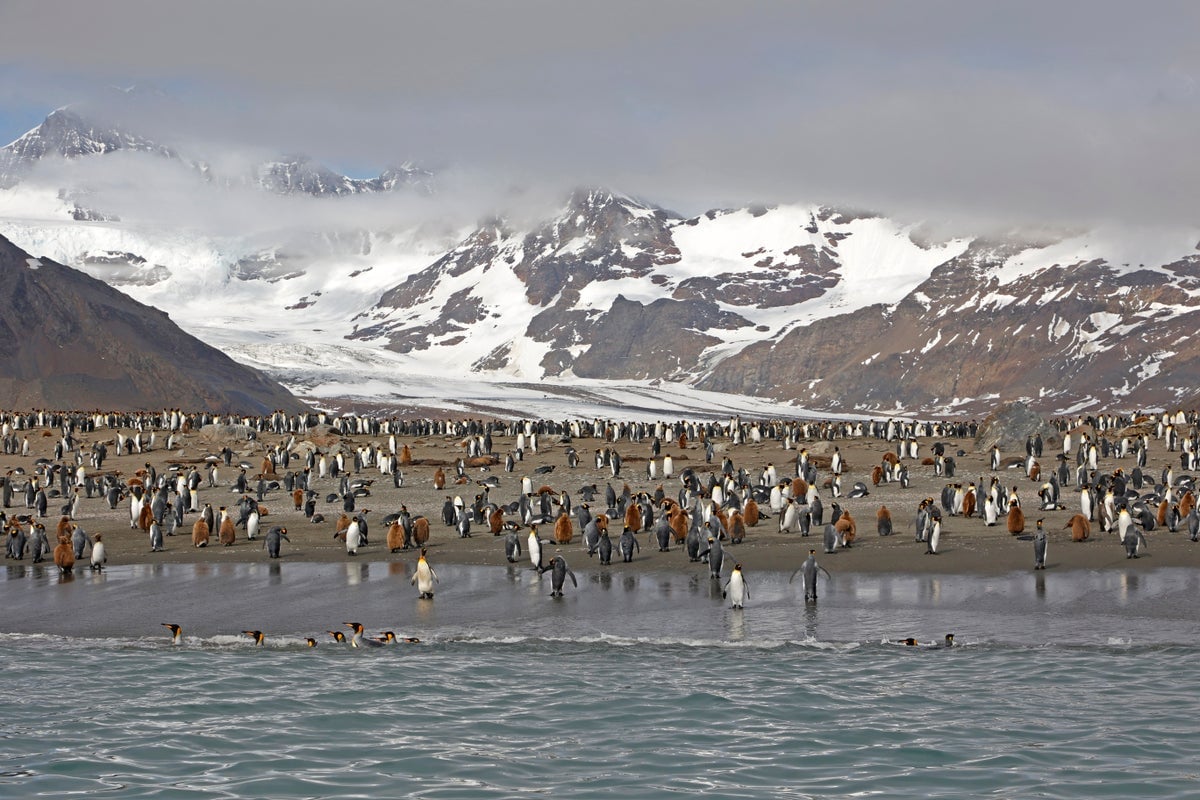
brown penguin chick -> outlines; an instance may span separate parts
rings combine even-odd
[[[194,547],[205,547],[209,544],[210,532],[209,527],[202,517],[194,522],[192,530],[192,543]]]
[[[573,536],[573,525],[569,515],[564,513],[559,515],[554,524],[554,541],[561,545],[570,544]]]
[[[75,559],[71,543],[69,537],[59,537],[59,541],[54,550],[54,563],[60,569],[63,574],[71,573],[75,563]]]
[[[630,503],[625,512],[624,522],[624,526],[635,533],[641,531],[642,519],[640,508],[636,503]]]
[[[730,540],[732,544],[740,544],[746,538],[746,528],[745,519],[742,513],[735,511],[729,515],[727,529],[730,534]]]
[[[415,545],[422,547],[429,541],[430,535],[430,529],[428,520],[424,515],[413,519],[413,541]]]
[[[752,528],[758,524],[760,517],[759,509],[757,503],[752,499],[747,499],[744,504],[742,513],[745,525]]]
[[[1063,528],[1072,530],[1072,541],[1077,542],[1086,541],[1090,535],[1090,522],[1086,516],[1076,513]]]
[[[1011,505],[1007,517],[1007,529],[1010,534],[1016,535],[1022,533],[1025,527],[1025,517],[1020,507],[1016,505]]]
[[[402,549],[404,541],[404,531],[399,521],[395,521],[389,526],[386,539],[387,546],[390,552],[394,553],[398,552]]]
[[[219,526],[218,537],[220,545],[227,547],[233,545],[236,539],[236,531],[233,520],[226,514],[222,512],[222,518]],[[225,512],[224,507],[220,511]]]
[[[841,518],[835,524],[835,528],[842,537],[846,547],[850,547],[856,537],[856,524],[848,510],[843,510]]]
[[[669,523],[675,543],[679,544],[685,542],[690,524],[687,512],[677,505],[671,508],[669,519]]]

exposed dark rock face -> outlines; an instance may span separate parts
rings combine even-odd
[[[1023,246],[977,241],[962,255],[936,268],[928,279],[893,308],[872,306],[796,328],[777,342],[755,343],[728,359],[698,383],[701,388],[788,398],[813,407],[873,410],[943,408],[978,413],[1004,398],[1028,398],[1035,406],[1053,409],[1111,407],[1131,400],[1140,406],[1173,408],[1194,403],[1200,391],[1200,347],[1194,333],[1200,323],[1200,297],[1190,261],[1155,270],[1122,271],[1100,261],[1052,267],[1000,282],[995,271]]]
[[[1036,413],[1024,402],[1010,402],[1002,405],[986,417],[980,425],[975,440],[977,450],[988,451],[995,445],[999,446],[1002,452],[1009,454],[1024,453],[1025,442],[1039,433],[1042,437],[1046,447],[1061,445],[1062,438],[1049,422]]]
[[[0,333],[7,345],[0,353],[0,405],[7,408],[106,409],[156,409],[177,407],[239,413],[265,413],[276,409],[301,410],[304,406],[283,387],[182,331],[161,311],[141,304],[102,282],[51,260],[34,258],[0,236],[0,308]]]

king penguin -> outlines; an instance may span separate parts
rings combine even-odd
[[[172,623],[167,623],[163,622],[161,625],[168,628],[171,634],[172,639],[171,640],[172,645],[178,645],[182,644],[182,629],[180,625]]]
[[[426,549],[423,547],[415,571],[410,583],[417,586],[420,599],[432,599],[434,594],[434,584],[439,582],[438,578],[426,559]]]
[[[749,589],[742,572],[741,563],[734,565],[732,572],[724,588],[723,597],[729,597],[732,609],[743,609],[744,601],[749,598]]]
[[[1043,519],[1036,520],[1036,530],[1033,543],[1035,563],[1034,570],[1043,570],[1046,568],[1047,546],[1047,534],[1043,527]]]

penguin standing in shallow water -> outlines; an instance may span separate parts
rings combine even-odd
[[[438,578],[426,559],[426,549],[423,547],[415,571],[410,583],[417,586],[420,599],[432,599],[434,595],[434,584],[439,582]]]
[[[551,597],[562,597],[566,577],[569,576],[574,587],[578,589],[578,585],[576,577],[570,569],[562,555],[556,553],[549,567],[552,575],[552,588]]]
[[[793,581],[797,574],[803,574],[805,597],[805,601],[815,603],[817,599],[817,592],[816,585],[819,572],[824,572],[828,580],[832,579],[830,573],[823,567],[818,564],[815,557],[816,550],[810,549],[808,559],[789,577],[789,584]]]
[[[729,597],[732,609],[740,609],[744,608],[744,601],[749,598],[749,589],[743,575],[740,563],[735,564],[723,591],[723,597]]]

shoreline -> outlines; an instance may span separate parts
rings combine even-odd
[[[477,482],[486,477],[500,484],[490,492],[491,501],[506,505],[520,498],[521,477],[570,495],[577,506],[582,485],[595,485],[602,494],[592,508],[603,506],[604,485],[652,493],[660,485],[668,498],[681,488],[678,479],[650,479],[646,473],[650,444],[580,438],[570,445],[556,440],[525,456],[509,474],[500,463],[488,468],[468,467],[465,482],[435,490],[432,475],[440,467],[453,475],[452,463],[465,452],[458,436],[397,437],[397,447],[409,448],[414,464],[402,466],[404,487],[393,489],[391,478],[371,467],[350,478],[371,481],[367,496],[356,498],[356,510],[369,509],[369,544],[352,557],[332,535],[343,504],[325,501],[339,484],[330,478],[313,480],[323,523],[309,523],[282,489],[269,491],[261,505],[268,513],[261,521],[260,538],[271,525],[286,525],[291,542],[283,542],[281,563],[371,561],[415,564],[417,551],[389,553],[382,519],[404,507],[430,520],[429,559],[434,564],[505,565],[503,539],[477,524],[465,540],[440,520],[446,497],[460,496],[468,505],[482,489]],[[852,547],[826,555],[818,528],[808,537],[779,533],[774,515],[749,528],[743,544],[725,544],[726,557],[742,564],[747,571],[794,571],[814,548],[819,562],[832,572],[869,575],[891,573],[992,576],[1033,569],[1033,544],[1007,533],[1003,523],[988,529],[980,519],[944,516],[939,555],[925,555],[925,545],[916,543],[912,525],[920,500],[938,496],[945,481],[919,459],[906,459],[912,480],[909,489],[894,483],[871,486],[871,469],[895,444],[867,437],[801,441],[818,464],[821,483],[829,477],[828,458],[836,446],[848,464],[841,479],[847,489],[858,480],[868,484],[868,496],[836,500],[857,520],[858,536]],[[1036,519],[1044,516],[1049,543],[1048,570],[1147,570],[1163,567],[1200,567],[1200,546],[1183,533],[1150,532],[1147,550],[1139,559],[1127,559],[1114,533],[1102,533],[1095,523],[1090,541],[1075,544],[1064,526],[1079,507],[1078,492],[1063,486],[1063,510],[1036,510],[1038,483],[1027,479],[1020,469],[989,470],[986,454],[973,452],[973,439],[944,439],[951,453],[961,449],[956,480],[983,482],[995,474],[1005,486],[1019,487],[1030,536]],[[102,496],[82,500],[77,522],[89,534],[102,533],[110,565],[169,563],[269,563],[261,541],[247,541],[241,528],[232,547],[218,545],[215,532],[207,548],[192,548],[190,531],[197,514],[189,512],[177,535],[164,538],[165,552],[152,553],[145,533],[130,529],[128,500],[111,510]],[[262,433],[256,441],[220,439],[199,432],[180,435],[177,448],[115,456],[113,429],[78,435],[84,457],[94,442],[110,442],[103,472],[126,480],[149,464],[161,475],[174,464],[203,466],[204,458],[226,445],[234,451],[233,462],[260,463],[266,450],[287,438]],[[701,447],[664,441],[661,454],[673,456],[676,472],[691,466],[699,475],[719,471],[723,456],[755,475],[773,461],[781,478],[792,475],[797,450],[784,450],[778,441],[734,445],[718,439],[713,463],[706,465]],[[673,542],[671,552],[659,553],[649,533],[638,534],[640,552],[626,565],[615,552],[610,571],[707,573],[707,565],[691,563]],[[16,484],[35,474],[39,459],[53,459],[57,433],[48,429],[28,430],[28,456],[0,455],[0,466]],[[357,448],[387,445],[387,436],[340,436],[327,430],[298,440],[293,450],[340,448],[351,456]],[[218,466],[218,487],[199,489],[201,502],[232,508],[242,495],[229,491],[239,468]],[[608,445],[625,457],[621,477],[594,468],[591,450]],[[586,554],[577,526],[571,543],[561,548],[572,569],[599,568]],[[875,513],[882,503],[892,511],[894,534],[880,538],[875,529]],[[1146,474],[1155,475],[1168,460],[1164,445],[1153,440]],[[51,498],[44,523],[52,546],[62,498]],[[31,513],[17,491],[7,512],[9,518]],[[513,438],[494,436],[494,450],[502,457],[516,446]],[[1129,467],[1132,458],[1101,460],[1100,472]],[[575,446],[583,460],[577,469],[567,468],[566,447]],[[818,490],[828,519],[833,498],[828,488]],[[553,538],[553,525],[538,526],[542,539]],[[928,454],[932,439],[919,438],[920,454]],[[621,530],[616,520],[610,532],[615,546]],[[31,563],[28,553],[23,561],[5,560],[8,567]],[[86,553],[74,569],[88,571]],[[520,540],[524,550],[528,528],[521,527]],[[253,491],[255,471],[246,470]],[[291,470],[304,468],[293,460]]]

